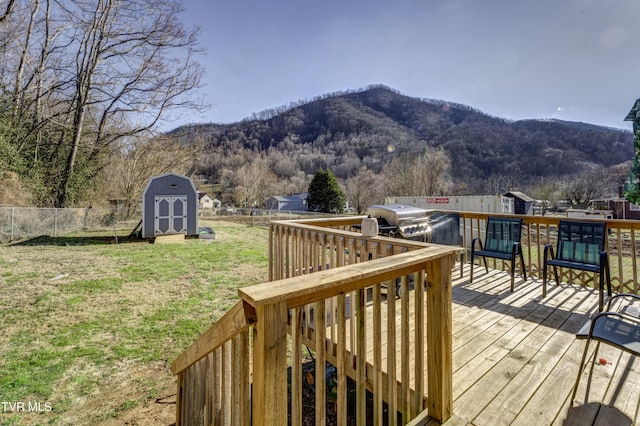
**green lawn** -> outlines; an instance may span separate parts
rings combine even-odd
[[[237,288],[265,281],[268,267],[268,229],[224,222],[211,222],[217,236],[216,240],[187,240],[185,244],[150,244],[146,242],[121,240],[120,244],[110,244],[108,235],[78,234],[55,238],[39,238],[17,245],[0,245],[0,317],[3,323],[0,344],[0,425],[51,424],[121,424],[125,421],[134,422],[157,415],[150,411],[155,402],[176,393],[170,370],[171,361],[238,300]],[[176,408],[167,407],[165,417]]]

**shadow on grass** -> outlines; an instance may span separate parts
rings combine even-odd
[[[148,243],[150,240],[143,240],[134,236],[124,236],[120,237],[99,235],[100,236],[61,236],[57,237],[45,236],[43,235],[26,240],[10,244],[9,246],[74,246],[97,245],[119,244],[128,243]]]

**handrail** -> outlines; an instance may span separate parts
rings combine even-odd
[[[242,332],[247,330],[251,324],[247,320],[244,311],[243,302],[238,302],[185,350],[172,362],[172,371],[173,375],[177,375],[228,341]]]
[[[426,263],[444,256],[454,254],[458,251],[450,247],[433,245],[428,247],[422,245],[421,249],[379,259],[373,264],[368,262],[351,264],[337,269],[330,269],[314,273],[256,285],[238,290],[239,296],[246,302],[255,307],[279,303],[285,303],[287,310],[313,303],[346,293],[365,288],[377,283],[413,273],[424,269]]]

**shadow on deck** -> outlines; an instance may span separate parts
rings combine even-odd
[[[484,268],[477,268],[475,282],[470,284],[468,278],[469,265],[465,265],[465,276],[460,279],[458,271],[453,271],[453,416],[444,424],[448,426],[467,425],[485,426],[502,425],[630,425],[639,423],[640,367],[632,356],[602,344],[595,360],[606,362],[596,364],[591,377],[587,367],[583,373],[575,404],[570,401],[571,395],[584,345],[584,340],[577,340],[574,335],[598,307],[598,292],[572,285],[551,286],[546,298],[542,298],[542,282],[538,279],[518,280],[513,294],[510,290],[510,277],[508,273],[496,270],[485,273]],[[417,424],[436,425],[434,420]]]
[[[596,358],[605,360],[606,364],[596,363],[591,378],[587,368],[584,372],[575,402],[570,401],[572,388],[578,373],[579,363],[585,341],[575,339],[574,334],[598,307],[598,295],[596,291],[571,285],[552,286],[545,299],[541,298],[542,284],[540,279],[517,280],[515,291],[510,293],[508,273],[492,270],[486,275],[483,268],[478,268],[475,283],[469,284],[467,275],[462,279],[453,274],[453,376],[454,416],[444,425],[589,425],[593,424],[622,425],[637,424],[640,420],[638,409],[640,397],[640,368],[634,357],[606,345],[601,345]]]

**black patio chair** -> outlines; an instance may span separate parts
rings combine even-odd
[[[510,261],[511,275],[511,291],[514,291],[514,278],[516,266],[516,257],[520,258],[520,270],[526,282],[526,269],[524,263],[523,255],[520,243],[521,239],[522,222],[522,218],[509,218],[493,217],[489,216],[487,220],[485,241],[483,246],[482,241],[478,238],[473,239],[471,247],[470,264],[471,262],[470,283],[473,282],[474,261],[475,257],[483,257],[486,272],[488,273],[487,257]]]
[[[608,257],[605,244],[607,238],[605,222],[587,222],[560,220],[558,227],[558,237],[555,254],[552,245],[546,245],[544,249],[543,276],[543,297],[546,297],[547,272],[549,265],[553,267],[556,285],[560,284],[559,276],[557,271],[558,267],[597,273],[599,274],[599,310],[603,311],[604,297],[604,284],[606,279],[608,297],[612,295]]]
[[[572,394],[572,401],[574,401],[586,359],[590,342],[593,340],[597,341],[590,370],[591,377],[594,364],[599,361],[597,357],[599,346],[601,342],[612,346],[636,356],[640,356],[640,305],[640,296],[635,294],[618,294],[609,299],[606,311],[595,314],[576,334],[576,339],[586,339],[585,347]],[[613,302],[619,300],[632,302],[628,304],[619,303],[619,308],[615,311],[610,310]]]

